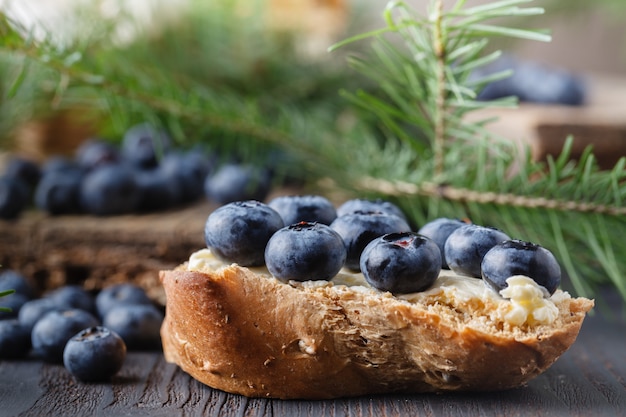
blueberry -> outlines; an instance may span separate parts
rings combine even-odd
[[[42,167],[42,177],[48,174],[55,173],[64,173],[74,175],[80,177],[84,174],[85,170],[79,166],[77,162],[64,156],[56,155],[48,158],[44,163]]]
[[[213,160],[199,150],[195,149],[185,152],[173,152],[166,155],[161,162],[160,169],[165,177],[175,184],[179,190],[180,203],[185,203],[197,200],[204,195],[204,186],[206,178],[213,170]]]
[[[222,206],[211,213],[207,219],[204,233],[207,246],[215,255],[227,262],[237,263],[243,266],[258,266],[264,264],[264,255],[267,242],[276,231],[284,227],[283,220],[277,212],[265,204],[258,201],[251,200],[230,203]]]
[[[35,290],[33,286],[29,280],[23,275],[16,271],[11,269],[6,269],[0,273],[0,291],[9,290],[13,289],[16,293],[21,294],[30,299],[35,295]]]
[[[13,156],[7,161],[5,172],[5,176],[12,179],[21,181],[31,189],[34,188],[40,179],[41,175],[41,169],[37,163],[29,159],[19,156]]]
[[[364,212],[376,211],[392,215],[396,215],[406,221],[407,219],[402,210],[396,204],[380,199],[371,200],[363,199],[352,199],[345,202],[337,208],[337,216],[341,216],[359,211]]]
[[[507,240],[496,245],[485,254],[481,264],[483,280],[492,288],[498,292],[508,286],[506,280],[510,277],[516,275],[523,275],[532,279],[539,285],[544,287],[549,294],[553,294],[561,283],[561,269],[555,257],[550,251],[539,245],[519,240]]]
[[[148,296],[143,288],[129,283],[120,283],[103,288],[96,296],[95,302],[98,315],[102,318],[112,309],[120,305],[151,305],[152,301]]]
[[[99,321],[91,314],[82,310],[75,309],[60,311],[52,311],[47,313],[37,321],[32,330],[31,337],[32,345],[35,353],[45,361],[50,362],[62,362],[63,358],[63,350],[68,340],[80,331],[86,328],[99,325]]]
[[[512,81],[512,77],[510,74],[508,77],[486,84],[478,93],[477,100],[487,101],[494,100],[510,96],[516,96],[516,92]],[[495,61],[485,67],[481,67],[474,71],[470,76],[470,81],[488,76],[500,72],[513,70],[517,64],[517,61],[511,55],[505,54]]]
[[[17,319],[8,319],[6,320],[0,320],[0,360],[5,359],[17,359],[26,357],[30,351],[31,347],[31,341],[30,332],[28,328],[23,327]]]
[[[571,74],[565,71],[540,65],[533,62],[525,62],[518,65],[512,77],[511,81],[514,85],[515,93],[521,101],[546,104],[559,104],[576,106],[582,105],[585,99],[585,94],[584,87],[581,81]]]
[[[549,104],[558,104],[576,106],[584,104],[586,97],[586,89],[582,80],[573,74],[564,70],[543,65],[530,61],[523,61],[516,59],[509,55],[505,55],[489,66],[473,75],[486,75],[505,70],[514,71],[510,77],[487,84],[478,94],[478,100],[492,100],[509,96],[515,96],[521,101],[525,102]]]
[[[26,184],[22,180],[2,176],[0,179],[0,219],[11,220],[16,219],[28,205],[30,201],[30,193]]]
[[[134,177],[133,172],[129,167],[119,164],[110,164],[98,168],[88,173],[82,182],[80,192],[80,202],[85,211],[91,214],[103,216],[109,215],[126,214],[133,212],[137,207],[140,197],[139,190]]]
[[[205,195],[208,200],[220,204],[226,204],[232,202],[246,200],[257,200],[261,201],[266,198],[271,186],[271,174],[264,168],[246,164],[236,164],[232,163],[221,166],[213,175],[208,175],[204,184]]]
[[[470,224],[460,227],[453,231],[449,236],[444,246],[444,255],[451,270],[460,275],[478,278],[481,278],[481,263],[483,258],[487,251],[497,244],[510,239],[506,234],[495,228],[481,226],[473,224]]]
[[[70,373],[83,382],[101,382],[106,381],[119,372],[126,358],[126,345],[120,336],[105,327],[97,326],[87,328],[79,332],[68,341],[63,351],[63,362],[65,367]]]
[[[438,218],[423,225],[418,231],[418,233],[433,240],[438,246],[442,255],[442,268],[447,269],[449,268],[444,255],[444,248],[445,242],[451,233],[458,228],[467,224],[466,222],[457,219],[443,218]]]
[[[29,298],[22,294],[18,293],[13,293],[5,296],[0,297],[0,305],[3,309],[0,310],[0,320],[16,318],[18,315],[21,308],[29,299]]]
[[[366,246],[360,258],[360,267],[366,280],[371,286],[380,290],[399,294],[423,291],[432,285],[437,278],[441,269],[441,253],[436,243],[430,239],[413,232],[387,234],[375,239]]]
[[[75,156],[75,160],[78,166],[86,170],[92,170],[106,165],[119,163],[121,158],[118,148],[113,144],[98,138],[93,138],[84,142],[78,149]]]
[[[61,304],[54,300],[47,298],[31,299],[23,304],[18,313],[18,318],[23,327],[31,330],[39,319],[49,312],[54,311],[62,311],[71,309],[71,306],[65,304]]]
[[[152,168],[158,165],[159,159],[169,149],[171,140],[167,134],[156,127],[148,123],[142,123],[129,128],[125,133],[122,139],[121,152],[122,156],[133,165],[143,168]]]
[[[118,305],[110,310],[103,318],[103,325],[118,334],[123,339],[129,350],[151,350],[161,348],[160,330],[163,320],[163,313],[153,305],[130,304],[132,305]]]
[[[164,173],[160,168],[152,170],[139,170],[135,171],[134,176],[138,191],[139,196],[137,206],[138,212],[150,212],[168,209],[178,204],[180,200],[179,184],[174,180]]]
[[[77,285],[65,285],[67,286],[60,287],[52,291],[45,296],[45,297],[61,307],[66,306],[73,308],[77,308],[95,314],[96,312],[96,307],[95,300],[92,294],[90,293],[81,286]]]
[[[360,257],[363,250],[372,240],[385,234],[392,233],[408,232],[412,230],[405,220],[395,215],[388,214],[378,211],[374,211],[364,212],[358,211],[337,217],[337,219],[331,223],[330,227],[337,232],[342,238],[347,251],[346,267],[355,271],[360,271]]]
[[[336,219],[337,215],[336,211],[333,205],[327,198],[316,195],[290,195],[286,196],[280,196],[271,200],[268,205],[279,213],[283,219],[285,225],[291,225],[302,221],[309,222],[316,222],[329,225]]]
[[[35,190],[35,196],[34,198],[35,204],[39,209],[47,212],[53,215],[75,213],[80,211],[80,192],[82,177],[73,173],[66,171],[50,171],[44,175]]]
[[[331,280],[344,265],[346,258],[346,250],[341,236],[328,226],[320,223],[300,222],[280,229],[270,239],[265,250],[265,262],[270,273],[278,279],[283,281],[294,280],[298,281],[317,280]]]

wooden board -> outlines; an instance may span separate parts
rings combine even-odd
[[[140,215],[127,215],[100,217],[89,215],[51,216],[39,210],[29,210],[16,220],[10,221],[0,220],[0,265],[20,271],[41,290],[53,289],[66,284],[79,284],[90,290],[96,290],[115,283],[130,282],[142,286],[154,300],[164,305],[164,292],[158,277],[159,270],[171,269],[186,261],[192,253],[205,247],[204,228],[208,215],[219,206],[202,199],[194,204],[173,210]],[[271,192],[266,201],[280,195],[302,193],[301,189],[282,187]]]
[[[0,221],[0,263],[5,267],[19,270],[34,281],[38,288],[49,289],[66,284],[82,284],[88,289],[98,289],[110,284],[120,282],[133,282],[145,288],[155,300],[163,300],[163,291],[157,277],[160,269],[170,269],[187,260],[191,253],[205,246],[203,231],[207,217],[216,206],[204,201],[185,208],[154,214],[102,217],[83,215],[53,217],[35,209],[25,213],[16,221]]]
[[[0,416],[186,416],[288,416],[292,417],[343,416],[402,416],[473,417],[540,416],[567,417],[578,416],[613,417],[626,416],[626,321],[622,318],[612,322],[598,315],[587,319],[575,344],[545,373],[532,381],[525,387],[497,393],[470,393],[372,396],[324,401],[287,401],[264,399],[251,399],[218,391],[198,383],[174,365],[165,362],[161,352],[134,352],[129,355],[121,371],[110,383],[86,384],[75,381],[61,365],[44,364],[35,360],[0,361]]]

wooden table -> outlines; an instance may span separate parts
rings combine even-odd
[[[86,384],[78,382],[60,365],[46,364],[36,360],[0,361],[0,417],[19,416],[190,416],[427,416],[431,417],[450,416],[626,416],[626,315],[622,301],[613,294],[604,294],[613,310],[623,310],[611,321],[599,313],[587,318],[576,343],[548,371],[522,388],[499,393],[474,393],[373,396],[325,401],[288,401],[247,398],[218,391],[198,383],[174,365],[166,363],[161,352],[131,352],[119,374],[108,384]],[[214,207],[204,202],[179,211],[138,217],[128,216],[106,219],[60,217],[52,221],[39,213],[30,213],[15,223],[0,223],[0,244],[4,244],[6,259],[21,263],[34,271],[59,271],[60,283],[71,281],[69,271],[97,274],[96,281],[114,266],[119,272],[121,252],[128,259],[150,260],[146,265],[129,265],[127,270],[137,277],[139,269],[175,265],[203,244],[201,230],[207,215]],[[55,275],[47,273],[43,278],[50,280]],[[153,242],[167,243],[167,247],[161,247]]]
[[[161,352],[130,352],[121,371],[110,384],[86,384],[75,381],[61,365],[44,364],[36,360],[0,361],[0,417],[17,416],[280,416],[452,416],[568,416],[626,416],[626,320],[623,314],[610,320],[598,313],[586,319],[577,342],[545,373],[529,383],[526,387],[498,393],[474,393],[373,396],[325,401],[287,401],[263,399],[251,399],[214,390],[195,381],[176,366],[165,362]],[[611,304],[614,311],[624,306],[614,295]]]

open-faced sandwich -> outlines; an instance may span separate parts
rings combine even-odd
[[[593,300],[574,298],[559,288],[561,276],[559,265],[550,252],[537,244],[512,239],[500,230],[448,219],[438,219],[413,232],[400,214],[390,214],[382,208],[359,209],[339,215],[327,225],[311,217],[295,223],[278,207],[248,200],[222,206],[208,217],[205,232],[207,247],[191,255],[189,261],[174,270],[160,272],[166,295],[166,314],[161,333],[165,357],[204,384],[229,392],[255,397],[319,399],[397,392],[490,391],[519,387],[546,370],[574,343],[586,313],[593,307]],[[300,207],[311,198],[293,197]]]

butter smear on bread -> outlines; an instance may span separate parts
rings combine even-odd
[[[568,293],[560,290],[556,291],[552,296],[548,296],[547,291],[530,278],[520,275],[513,276],[507,279],[508,287],[498,293],[487,287],[481,279],[462,276],[444,269],[431,287],[423,292],[397,295],[398,299],[410,302],[426,301],[446,303],[446,300],[454,299],[458,302],[471,304],[477,302],[484,305],[489,314],[494,321],[502,321],[514,326],[533,325],[549,325],[557,319],[559,311],[554,303],[564,298],[571,298]],[[289,282],[296,286],[321,286],[332,285],[337,286],[342,285],[358,291],[369,291],[385,294],[371,287],[361,273],[350,271],[344,268],[330,281]],[[192,254],[186,267],[190,271],[203,272],[209,270],[218,270],[229,265],[218,258],[208,249],[202,249]],[[266,267],[248,267],[257,274],[272,278]]]

